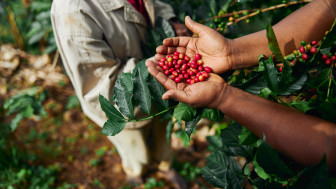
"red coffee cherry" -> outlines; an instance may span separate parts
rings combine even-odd
[[[182,70],[181,73],[184,74],[182,75],[187,74],[186,70]]]
[[[190,67],[191,65],[191,63],[187,63],[187,66]]]
[[[303,54],[302,57],[303,60],[308,60],[308,55],[307,54]]]
[[[182,60],[177,60],[177,64],[181,65],[183,62]]]
[[[176,66],[175,64],[175,69],[180,69],[181,66],[177,64]]]
[[[195,77],[194,79],[195,83],[199,82],[199,80],[200,82],[199,77]]]
[[[202,72],[202,74],[205,78],[209,78],[209,73],[205,72]]]
[[[198,60],[197,63],[200,67],[201,66],[203,65],[203,61],[202,60]]]
[[[173,58],[175,60],[179,60],[179,57],[176,55],[174,55]]]
[[[205,66],[204,71],[210,73],[211,72],[211,68],[210,67],[206,67]]]
[[[202,58],[200,54],[196,54],[195,56],[195,60],[200,60]]]
[[[167,76],[170,74],[169,70],[166,70],[165,72],[165,76],[166,74]]]
[[[204,67],[203,66],[199,66],[198,69],[200,71],[204,71]]]
[[[176,72],[179,74],[181,74],[182,71],[180,69],[176,69]]]
[[[165,65],[161,68],[164,70],[168,70],[170,68],[166,65]]]
[[[184,58],[185,61],[189,62],[190,61],[190,57],[186,56]]]
[[[182,79],[180,77],[176,77],[175,80],[176,83],[181,83],[182,81]]]
[[[192,75],[190,78],[193,80],[196,78],[195,75]]]
[[[185,79],[187,79],[191,76],[189,74],[185,74],[183,75]]]
[[[325,64],[328,65],[332,64],[331,63],[331,61],[332,60],[329,59],[325,60]]]
[[[164,62],[161,61],[157,64],[161,67],[163,67],[164,66]]]
[[[192,79],[189,84],[191,85],[195,83],[194,79],[193,81]]]
[[[180,53],[182,54],[179,54],[179,59],[184,60],[184,54]]]
[[[171,73],[176,70],[174,68],[170,68],[169,70]]]
[[[184,77],[182,74],[181,74],[179,74],[178,77],[180,77],[183,81]]]
[[[198,68],[198,65],[195,63],[191,63],[191,66],[190,67],[194,69]]]
[[[311,44],[312,45],[314,46],[318,44],[318,41],[312,41]]]
[[[204,76],[202,75],[197,78],[199,78],[199,82],[200,80],[201,82],[205,80]]]
[[[310,51],[313,55],[314,54],[317,52],[317,49],[313,47]]]
[[[178,52],[174,52],[175,57],[176,56],[179,56],[180,53]]]
[[[186,64],[182,64],[181,70],[187,70],[187,65]]]
[[[175,65],[177,65],[177,61],[175,60],[174,60],[171,62]]]
[[[332,62],[335,62],[336,60],[336,56],[332,56],[331,59]]]
[[[188,68],[187,73],[191,76],[195,74],[189,69]]]
[[[323,60],[327,60],[329,58],[328,55],[324,54],[325,55],[322,55],[321,59]]]
[[[304,47],[300,47],[299,51],[300,53],[304,53],[305,52],[305,48]]]
[[[279,67],[279,71],[282,72],[282,67]]]
[[[169,78],[173,80],[175,80],[176,77],[174,75],[170,75]]]
[[[198,77],[202,75],[202,73],[200,72],[196,74],[196,77]]]
[[[189,85],[190,83],[191,79],[187,79],[186,81]]]
[[[166,60],[166,58],[162,58],[161,61],[161,62],[165,62]]]
[[[172,62],[173,60],[173,58],[172,57],[168,57],[167,60],[168,62]]]
[[[194,74],[197,74],[199,71],[196,69],[190,68],[191,72],[192,70]]]
[[[167,66],[168,64],[168,68],[169,66],[170,68],[174,66],[172,62],[168,62]]]
[[[193,64],[197,64],[197,62],[194,58],[194,60],[191,60],[190,63]]]
[[[173,71],[172,74],[173,75],[176,77],[178,76],[178,73],[175,71]]]

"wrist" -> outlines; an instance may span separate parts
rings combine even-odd
[[[225,83],[220,89],[217,93],[217,95],[215,99],[211,105],[208,107],[213,108],[220,110],[220,111],[224,110],[227,105],[228,101],[230,101],[230,98],[232,91],[231,87],[232,88],[229,84]]]
[[[239,38],[235,39],[230,40],[230,46],[229,59],[232,71],[233,70],[239,69],[241,68],[242,56],[241,52],[240,47],[241,46]]]

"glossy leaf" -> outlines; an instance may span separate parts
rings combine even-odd
[[[134,105],[132,101],[132,97],[128,90],[126,86],[122,81],[121,77],[119,76],[115,83],[114,90],[114,97],[116,100],[115,104],[116,103],[118,107],[122,114],[129,118],[134,119]]]
[[[124,128],[126,124],[126,122],[122,121],[118,121],[110,120],[110,119],[106,121],[101,131],[101,134],[103,134],[107,136],[114,136],[121,132]]]
[[[136,65],[132,72],[132,78],[135,79],[135,77],[138,72],[138,68],[140,68],[140,72],[142,76],[146,81],[149,75],[148,69],[146,65],[145,64],[146,60],[145,59],[143,60],[136,64]]]
[[[264,80],[260,80],[262,81],[259,81],[256,83],[248,87],[245,91],[256,95],[259,95],[261,91],[262,90],[267,87],[267,82]]]
[[[326,36],[326,37],[321,46],[322,49],[334,46],[335,44],[336,46],[336,31],[335,27],[336,23],[336,18],[330,30]]]
[[[186,121],[185,124],[185,130],[188,136],[189,138],[192,133],[197,123],[200,121],[202,113],[202,110],[197,110],[197,113],[196,114],[191,121]]]
[[[270,22],[269,22],[266,28],[267,35],[266,33],[266,35],[268,40],[268,44],[269,48],[275,55],[276,60],[281,62],[285,62],[285,61],[282,54],[278,44],[276,36]]]
[[[324,155],[320,163],[312,167],[305,168],[300,174],[300,175],[297,181],[292,188],[299,189],[312,189],[331,188],[330,181],[330,179],[327,165],[326,160],[326,156]]]
[[[268,63],[263,62],[265,69],[263,73],[263,76],[266,81],[267,81],[267,85],[269,89],[273,92],[277,92],[279,85],[279,79],[277,73],[277,69],[276,71],[275,67]]]
[[[181,122],[182,120],[185,121],[192,121],[194,117],[196,114],[196,109],[191,107],[186,104],[182,103],[179,103],[178,107],[175,108],[173,114],[176,119]]]
[[[190,140],[188,134],[183,130],[181,129],[175,132],[175,136],[178,138],[181,138],[182,142],[185,147],[188,147],[190,144]]]
[[[107,100],[104,96],[100,95],[99,94],[99,99],[101,106],[102,109],[105,113],[107,117],[111,120],[116,121],[120,121],[124,120],[124,118],[120,112],[113,106],[111,102]]]
[[[137,102],[137,107],[138,105],[139,109],[148,114],[151,114],[151,97],[146,80],[144,78],[141,74],[141,70],[142,69],[138,68],[138,74],[136,74],[134,81],[134,97]]]
[[[224,116],[224,114],[218,110],[216,109],[204,108],[202,112],[201,118],[206,118],[212,121],[218,122],[223,120]]]
[[[172,120],[171,118],[166,127],[166,139],[168,144],[170,144],[170,140],[174,125],[172,121]]]
[[[327,68],[325,69],[320,73],[318,75],[315,79],[315,84],[318,88],[319,85],[319,87],[323,85],[324,82],[327,86],[327,81],[329,80],[331,69],[329,68]]]
[[[260,177],[265,180],[271,178],[271,175],[267,174],[262,167],[260,167],[256,159],[257,155],[255,155],[253,160],[253,164],[255,171],[259,177]]]
[[[122,77],[122,80],[125,84],[130,94],[133,94],[133,90],[134,86],[132,78],[132,74],[130,73],[123,73],[121,79]]]
[[[165,38],[168,38],[175,37],[175,31],[171,24],[165,19],[161,17],[157,17],[155,22],[156,32],[157,30],[163,39]]]
[[[280,92],[280,95],[289,95],[301,89],[307,80],[307,72],[305,72],[300,78],[293,82],[285,89]]]
[[[34,110],[32,106],[29,106],[25,108],[22,113],[24,114],[22,115],[26,118],[29,118],[34,116]]]
[[[305,113],[309,110],[314,109],[316,109],[312,106],[310,106],[309,102],[305,101],[301,101],[297,102],[295,101],[290,104],[299,110]]]
[[[220,188],[228,189],[229,185],[228,181],[227,183],[226,172],[225,174],[218,177],[212,172],[208,166],[206,166],[202,168],[202,175],[204,179],[215,187]]]
[[[293,176],[292,172],[286,164],[280,157],[276,150],[275,150],[266,142],[266,138],[264,137],[262,142],[259,147],[257,151],[256,159],[258,163],[264,170],[267,174],[273,174],[279,176],[277,177],[285,178],[289,178]]]
[[[263,62],[264,61],[266,60],[263,60],[264,56],[262,53],[258,58],[258,62],[259,66],[256,70],[257,71],[263,72],[265,69]]]
[[[240,143],[239,141],[239,145],[250,145],[254,143],[260,139],[253,133],[249,130],[244,127],[243,127],[242,131],[238,136]]]
[[[209,144],[210,147],[211,145],[214,149],[218,148],[221,148],[223,144],[222,145],[222,141],[220,137],[221,136],[215,135],[211,136],[207,136],[206,138]]]
[[[164,100],[162,99],[162,95],[166,92],[165,88],[152,76],[150,75],[148,79],[148,85],[150,92],[151,96],[155,102],[158,107],[158,109],[162,111],[168,109],[169,107],[169,102],[168,100]]]
[[[262,89],[260,95],[258,96],[260,96],[267,99],[269,95],[270,95],[272,91],[267,87],[267,88]]]
[[[279,84],[280,88],[285,89],[291,88],[290,84],[291,76],[291,67],[289,66],[288,61],[285,61],[284,63],[283,61],[284,67],[282,67],[281,80]]]
[[[253,157],[252,150],[253,152],[253,148],[245,145],[239,146],[239,141],[240,143],[238,136],[241,132],[242,131],[242,127],[241,125],[237,123],[233,123],[232,125],[221,131],[221,137],[223,144],[223,149],[228,153],[233,156],[241,156],[249,158],[251,158]]]

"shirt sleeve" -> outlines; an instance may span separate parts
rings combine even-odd
[[[111,97],[115,80],[118,74],[118,70],[120,66],[120,61],[114,57],[113,51],[103,39],[103,33],[99,26],[90,16],[80,13],[73,13],[69,14],[64,14],[57,16],[57,20],[53,15],[52,18],[53,27],[57,44],[59,50],[67,73],[72,82],[74,88],[82,106],[84,113],[99,125],[102,126],[107,119],[104,112],[101,110],[99,100],[99,94],[101,94],[107,98]]]
[[[172,7],[170,6],[172,5],[167,4],[157,0],[155,0],[154,3],[155,16],[164,18],[164,19],[168,20],[174,17],[176,17],[176,14],[175,16],[174,11]]]

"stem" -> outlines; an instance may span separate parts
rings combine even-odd
[[[332,75],[333,73],[334,64],[332,64],[331,71],[329,79],[329,82],[328,89],[326,102],[328,102],[330,91],[331,81],[334,79],[332,77],[334,76]]]
[[[300,93],[293,102],[296,102],[302,94],[303,93]]]
[[[130,120],[127,122],[135,122],[148,120],[160,115],[166,112],[167,112],[172,109],[176,108],[178,105],[171,107],[166,110],[165,110],[154,115],[147,118],[142,119],[138,120],[134,119],[136,120]]]

